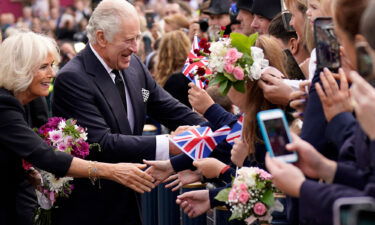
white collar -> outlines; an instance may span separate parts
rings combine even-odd
[[[94,54],[98,59],[104,67],[108,73],[109,74],[111,73],[113,69],[108,66],[104,60],[96,51],[91,44],[90,42],[89,45]]]

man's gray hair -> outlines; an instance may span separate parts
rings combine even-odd
[[[97,42],[96,37],[96,33],[98,30],[102,30],[107,41],[111,42],[119,30],[120,24],[123,20],[125,18],[129,16],[134,17],[132,16],[137,16],[136,8],[125,0],[102,0],[98,5],[94,11],[89,21],[87,28],[87,35],[90,43],[94,44]]]

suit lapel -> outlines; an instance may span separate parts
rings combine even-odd
[[[120,132],[124,134],[131,133],[130,125],[129,124],[124,106],[123,104],[120,104],[122,101],[120,96],[115,85],[107,72],[104,67],[97,58],[91,50],[89,45],[82,51],[84,58],[85,68],[87,72],[95,77],[95,82],[98,87],[104,96],[107,102],[111,109],[113,114],[116,119]]]
[[[145,110],[142,93],[142,88],[141,83],[138,76],[139,76],[136,72],[133,67],[130,66],[130,67],[122,71],[124,75],[125,81],[133,108],[134,114],[134,119],[135,123],[134,130],[134,134],[141,134],[143,129],[143,125],[145,116]]]

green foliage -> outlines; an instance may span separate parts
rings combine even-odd
[[[226,96],[232,84],[229,80],[225,80],[219,83],[219,92],[224,96]]]
[[[216,200],[223,202],[227,202],[228,200],[228,196],[231,189],[232,188],[228,188],[221,190],[215,197]]]
[[[239,80],[233,83],[232,84],[234,88],[238,91],[242,93],[245,93],[245,81],[243,80]]]
[[[232,214],[230,218],[227,220],[230,221],[236,219],[240,219],[238,220],[242,219],[242,215],[241,214],[237,212],[236,214],[236,212],[232,212]]]
[[[267,189],[263,195],[262,199],[260,200],[263,202],[269,207],[273,206],[275,201],[273,194],[273,193],[272,189]]]
[[[209,84],[212,86],[216,85],[225,80],[226,80],[226,77],[221,75],[217,74],[212,80],[211,79]]]
[[[243,35],[245,34],[235,33],[231,33],[230,35],[231,41],[231,45],[236,48],[239,51],[250,56],[251,54],[251,52],[250,47],[254,45],[258,37],[258,33],[253,34],[249,36]]]

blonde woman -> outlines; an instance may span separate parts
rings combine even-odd
[[[181,71],[185,63],[185,61],[189,53],[191,46],[190,40],[186,34],[182,31],[173,31],[164,35],[161,41],[157,54],[157,62],[155,74],[155,78],[158,84],[160,85],[174,97],[182,103],[190,107],[191,106],[188,100],[188,83],[190,82],[184,75]]]
[[[61,152],[53,151],[33,130],[29,128],[24,118],[23,106],[39,96],[48,96],[51,80],[55,77],[54,66],[60,58],[56,42],[47,37],[30,32],[14,34],[5,40],[0,46],[0,94],[0,168],[2,172],[2,181],[4,185],[0,185],[0,193],[3,193],[2,203],[0,207],[0,224],[5,225],[14,224],[24,219],[17,216],[16,211],[23,202],[16,201],[16,195],[25,190],[20,190],[19,183],[25,181],[26,175],[22,167],[21,159],[25,159],[37,167],[60,176],[87,177],[93,180],[100,178],[112,180],[141,193],[151,190],[154,186],[152,182],[153,178],[141,170],[146,165],[127,163],[121,163],[115,164],[86,161]]]

